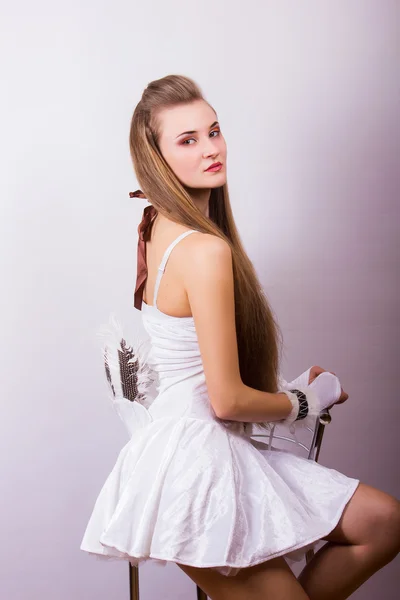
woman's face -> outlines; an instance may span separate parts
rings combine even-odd
[[[190,188],[213,188],[221,186],[226,182],[226,161],[227,153],[226,144],[217,121],[216,112],[203,100],[197,100],[190,103],[164,109],[158,114],[158,119],[160,131],[159,146],[161,153],[182,184]],[[222,163],[220,170],[210,171],[206,170],[215,163]]]

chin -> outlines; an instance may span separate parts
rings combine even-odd
[[[210,188],[212,189],[223,186],[226,182],[227,180],[226,175],[224,175],[218,178],[215,178],[215,181],[211,182],[211,184]]]
[[[224,186],[226,182],[226,178],[224,179],[223,179],[219,182],[214,182],[213,185],[208,186],[210,190],[211,189],[215,189]]]
[[[204,184],[204,187],[210,188],[212,189],[223,186],[226,182],[227,179],[225,171],[221,173],[215,174],[212,177],[208,178],[207,183]]]

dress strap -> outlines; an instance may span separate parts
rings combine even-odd
[[[167,248],[164,254],[159,267],[158,268],[154,292],[153,304],[157,309],[157,299],[158,291],[161,279],[162,276],[165,270],[166,265],[171,252],[178,242],[185,237],[190,234],[199,231],[195,230],[187,230],[178,236]]]

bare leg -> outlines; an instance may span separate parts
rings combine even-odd
[[[379,569],[393,560],[400,550],[400,503],[396,498],[365,484],[360,484],[344,511],[337,527],[325,538],[329,542],[317,552],[312,560],[303,570],[298,579],[311,600],[345,600]]]
[[[276,600],[310,600],[283,558],[275,558],[256,566],[241,569],[237,575],[228,577],[208,568],[200,568],[177,564],[208,596],[212,600],[266,600],[270,598]]]

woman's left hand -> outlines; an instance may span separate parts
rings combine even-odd
[[[322,373],[326,371],[326,370],[318,366],[314,366],[310,368],[309,379],[309,384],[313,381]],[[342,387],[341,388],[341,394],[339,398],[335,404],[339,404],[345,402],[349,397],[349,395],[344,391]],[[336,376],[337,375],[333,372],[327,371],[329,372]]]

